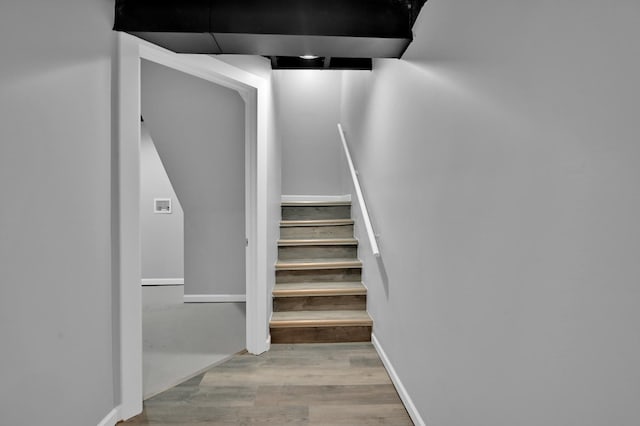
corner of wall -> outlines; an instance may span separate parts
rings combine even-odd
[[[117,424],[121,420],[120,417],[120,408],[119,406],[112,409],[97,425],[98,426],[113,426]]]

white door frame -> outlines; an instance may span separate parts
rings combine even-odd
[[[140,117],[141,113],[140,88],[140,60],[144,59],[169,67],[237,91],[245,102],[245,182],[246,236],[248,240],[246,251],[246,346],[249,353],[259,354],[269,349],[267,306],[267,149],[269,88],[266,80],[206,55],[179,55],[127,34],[118,32],[118,90],[117,109],[118,136],[118,183],[114,200],[117,204],[117,233],[119,252],[115,259],[118,296],[115,300],[119,313],[119,323],[114,332],[119,332],[119,418],[127,419],[142,412],[142,322],[140,212]]]

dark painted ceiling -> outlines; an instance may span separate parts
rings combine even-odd
[[[223,54],[250,54],[270,57],[273,69],[298,69],[302,68],[325,69],[371,69],[371,58],[400,58],[412,40],[412,27],[425,0],[175,0],[116,0],[114,30],[126,32],[178,53]],[[300,59],[302,55],[318,56],[312,59]]]

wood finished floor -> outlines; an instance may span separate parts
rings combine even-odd
[[[146,401],[141,415],[123,424],[130,425],[166,426],[245,425],[413,425],[373,346],[369,343],[338,343],[334,344],[274,344],[269,352],[258,356],[242,354],[202,374]]]

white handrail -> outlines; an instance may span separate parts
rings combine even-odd
[[[342,127],[339,122],[337,126],[339,132],[350,172],[352,178],[358,201],[371,247],[373,253],[375,257],[380,257],[380,252],[369,214],[366,205],[359,181],[350,153]]]

